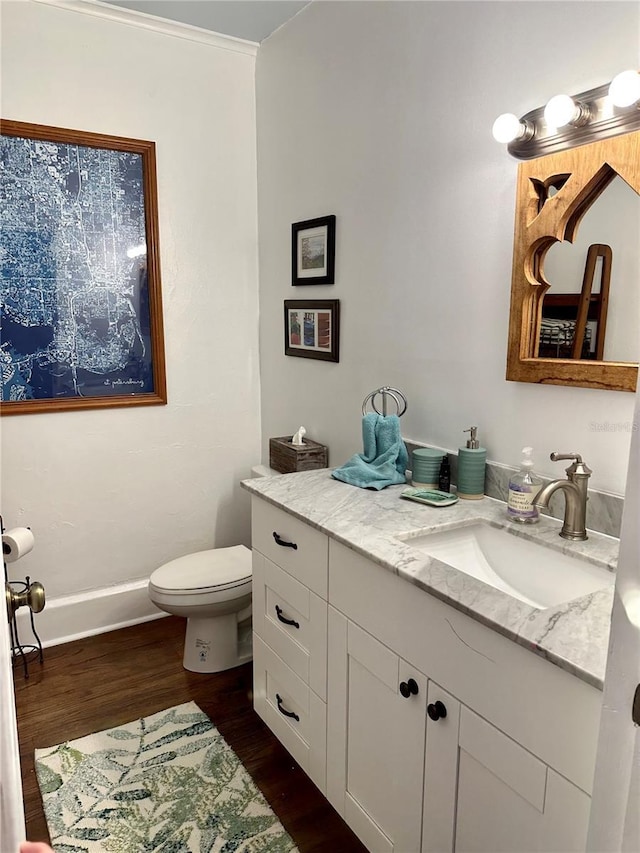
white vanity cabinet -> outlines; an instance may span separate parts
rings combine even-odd
[[[324,794],[326,788],[327,597],[328,569],[328,540],[326,536],[272,505],[254,498],[252,502],[254,702],[254,708]]]
[[[333,608],[329,606],[329,695],[327,757],[327,797],[369,850],[379,853],[443,853],[448,850],[463,853],[531,853],[535,851],[579,851],[585,849],[590,797],[462,703]]]
[[[549,851],[564,853],[585,849],[601,700],[600,692],[336,542],[330,540],[329,597],[327,796],[371,851],[483,853]],[[400,685],[412,677],[419,691],[404,698]],[[366,730],[372,755],[366,756],[359,743]],[[365,780],[369,787],[355,787],[356,780]],[[367,702],[362,701],[363,684],[368,692]]]
[[[585,849],[602,692],[343,545],[261,500],[254,499],[254,567],[255,707],[367,847],[376,853],[532,853],[536,851],[576,852]],[[275,543],[274,532],[299,546],[294,550]],[[299,623],[299,629],[279,621],[276,603],[286,617]],[[300,719],[294,726],[283,712],[295,710]]]

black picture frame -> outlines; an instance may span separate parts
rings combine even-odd
[[[284,300],[284,333],[285,355],[335,362],[339,362],[339,300]]]
[[[334,214],[292,224],[292,286],[317,285],[330,285],[335,283],[335,250],[336,218]]]

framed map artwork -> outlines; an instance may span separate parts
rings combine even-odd
[[[167,403],[166,390],[158,236],[155,144],[150,142],[4,120],[0,124],[0,366],[2,373],[0,413],[4,415]]]

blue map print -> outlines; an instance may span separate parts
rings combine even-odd
[[[1,401],[13,401],[108,396],[154,392],[146,257],[142,159],[140,154],[4,135],[0,139],[0,365],[2,372]]]

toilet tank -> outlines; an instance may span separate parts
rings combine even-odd
[[[251,478],[255,478],[273,476],[280,476],[279,472],[274,469],[270,467],[265,465],[259,464],[251,468]]]

